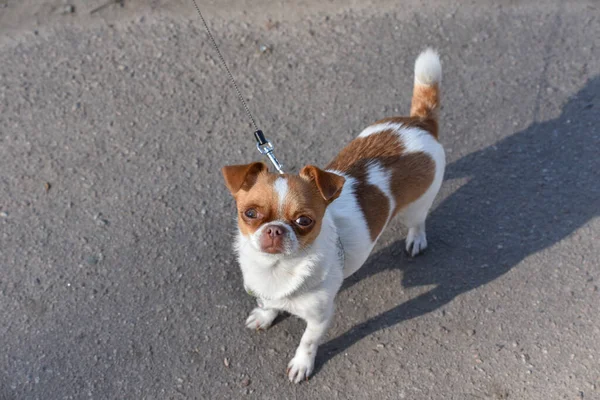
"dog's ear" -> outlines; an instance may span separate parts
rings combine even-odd
[[[222,168],[222,172],[227,187],[234,197],[242,188],[248,189],[254,185],[258,175],[262,172],[267,170],[267,166],[261,162],[256,162],[251,164],[226,166]]]
[[[330,203],[336,199],[341,193],[342,188],[345,182],[345,178],[339,175],[330,172],[324,171],[313,165],[306,165],[300,172],[300,176],[314,182],[326,203]]]

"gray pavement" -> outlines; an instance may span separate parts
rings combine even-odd
[[[406,1],[331,2],[303,1],[294,7],[281,2],[228,2],[205,5],[214,33],[261,127],[274,142],[288,171],[297,171],[306,163],[324,164],[364,126],[382,117],[408,113],[411,94],[413,61],[421,49],[430,45],[440,50],[444,67],[441,135],[448,157],[447,178],[428,222],[429,248],[425,255],[411,260],[402,253],[405,230],[396,222],[388,229],[365,266],[347,282],[338,297],[335,321],[317,357],[317,369],[311,380],[295,386],[285,379],[285,369],[305,326],[299,319],[284,318],[267,332],[247,331],[243,323],[254,302],[244,291],[231,245],[235,225],[234,205],[221,181],[220,166],[257,160],[248,121],[190,5],[155,2],[139,10],[128,2],[121,16],[113,7],[89,17],[80,1],[74,15],[51,14],[29,18],[17,2],[8,1],[0,20],[5,24],[0,49],[0,399],[519,399],[600,399],[600,124],[600,7],[597,1]]]

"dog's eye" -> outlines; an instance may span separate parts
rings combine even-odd
[[[252,208],[245,211],[244,214],[247,218],[253,219],[257,218],[258,214],[256,210]]]
[[[305,227],[310,226],[313,222],[314,221],[310,218],[306,216],[301,216],[295,220],[295,223],[300,226]]]

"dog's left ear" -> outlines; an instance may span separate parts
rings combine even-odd
[[[248,189],[253,186],[256,181],[257,176],[262,172],[267,170],[267,166],[261,162],[250,163],[252,164],[226,166],[222,168],[222,172],[227,187],[234,197],[242,188]]]
[[[331,203],[333,201],[340,195],[345,182],[345,178],[339,175],[322,170],[317,167],[312,165],[307,165],[300,172],[300,176],[315,182],[316,185],[323,198],[327,203]]]

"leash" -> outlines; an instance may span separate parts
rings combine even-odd
[[[257,143],[256,146],[258,150],[262,155],[266,155],[279,174],[283,174],[283,166],[277,159],[274,153],[274,147],[270,141],[266,139],[262,131],[258,127],[241,93],[233,76],[228,67],[210,30],[195,0],[192,0],[199,15],[203,23],[207,33],[219,57],[221,62],[227,73],[247,114],[250,119],[255,130],[254,137]]]

